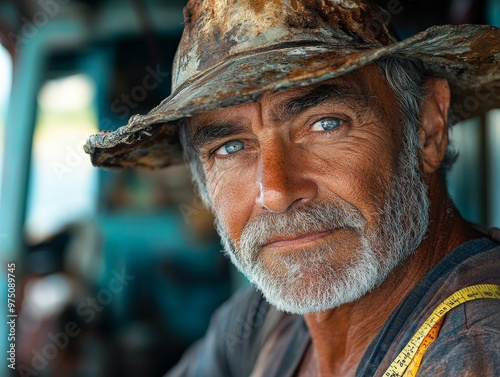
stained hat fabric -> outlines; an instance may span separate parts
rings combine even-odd
[[[183,160],[177,125],[181,119],[210,110],[256,101],[263,93],[310,85],[345,74],[387,56],[397,56],[421,60],[428,75],[447,78],[452,94],[452,108],[459,119],[466,119],[500,106],[500,29],[485,25],[435,26],[402,41],[398,41],[387,22],[391,18],[381,8],[366,1],[349,0],[195,0],[189,2],[184,11],[185,28],[174,61],[171,95],[148,113],[131,117],[128,124],[114,131],[103,131],[90,137],[84,147],[94,165],[109,168],[161,168]]]

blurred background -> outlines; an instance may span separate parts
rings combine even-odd
[[[221,247],[212,226],[213,220],[192,190],[186,166],[177,166],[160,171],[133,171],[109,172],[93,168],[81,147],[87,137],[101,129],[117,129],[136,113],[146,113],[169,94],[171,63],[183,27],[182,14],[183,0],[2,0],[0,7],[0,322],[7,316],[7,264],[14,262],[17,288],[16,307],[16,376],[65,377],[133,376],[154,377],[164,374],[188,345],[203,334],[214,309],[245,282],[220,252]],[[449,190],[465,218],[487,227],[500,225],[500,110],[453,127],[452,139],[461,156],[448,176]],[[500,26],[500,1],[449,0],[445,1],[377,1],[391,11],[391,17],[401,37],[407,37],[434,24],[484,23]],[[6,352],[8,327],[1,325],[0,333],[0,377],[8,375]]]

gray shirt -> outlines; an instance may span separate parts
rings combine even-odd
[[[261,294],[252,288],[247,288],[234,296],[215,313],[205,337],[197,343],[187,352],[179,363],[166,377],[293,377],[310,341],[310,336],[302,317],[278,312],[264,300]],[[437,264],[417,285],[390,316],[363,356],[356,373],[356,377],[381,376],[416,331],[432,312],[444,299],[460,289],[475,284],[500,284],[500,246],[486,238],[467,242],[458,247]],[[464,303],[446,315],[438,337],[425,353],[418,375],[426,376],[500,376],[500,300],[482,299]]]

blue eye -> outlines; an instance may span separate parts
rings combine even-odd
[[[244,149],[244,143],[240,141],[234,140],[236,141],[232,141],[228,142],[219,148],[216,152],[217,154],[224,155],[229,154],[233,154],[243,149]]]
[[[323,118],[313,124],[312,130],[317,131],[326,131],[334,129],[340,126],[342,122],[342,120],[338,118]]]

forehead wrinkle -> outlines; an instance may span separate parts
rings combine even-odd
[[[362,93],[353,82],[351,86],[341,85],[334,83],[325,83],[314,87],[305,93],[282,102],[273,110],[272,114],[274,121],[280,121],[287,120],[310,108],[329,102],[334,102],[351,105],[357,107],[369,107],[369,101],[366,95]]]

